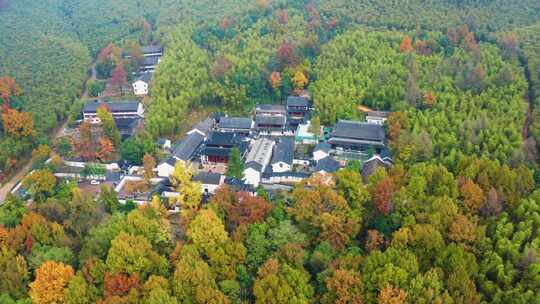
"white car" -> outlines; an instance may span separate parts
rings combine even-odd
[[[97,180],[91,180],[90,184],[93,185],[97,185],[101,184],[101,182]]]

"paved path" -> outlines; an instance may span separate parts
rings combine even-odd
[[[19,180],[21,180],[31,169],[31,161],[28,161],[26,165],[24,167],[20,168],[18,172],[10,178],[11,179],[0,188],[0,205],[3,204],[3,203],[7,196],[14,187],[15,187]]]
[[[32,163],[30,159],[28,162],[21,168],[4,184],[0,188],[0,205],[2,205],[7,196],[16,185],[21,180],[29,173],[32,167]],[[54,131],[52,137],[53,140],[60,137],[64,135],[64,130],[67,126],[67,120],[63,120],[60,124]],[[92,73],[87,82],[96,79],[96,75],[95,62],[94,62],[91,69]],[[85,84],[85,90],[80,97],[83,99],[88,99],[88,90]]]
[[[81,96],[81,99],[88,99],[89,97],[88,90],[88,86],[86,85],[89,81],[94,80],[97,78],[96,66],[96,62],[93,62],[91,69],[91,74],[90,78],[86,81],[85,88],[85,89]]]

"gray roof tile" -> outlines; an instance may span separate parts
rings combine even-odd
[[[294,137],[281,137],[278,142],[274,149],[274,151],[271,163],[273,164],[277,163],[282,162],[292,165],[293,163],[295,146]]]
[[[193,177],[193,180],[196,181],[203,183],[201,184],[215,185],[219,185],[221,181],[222,175],[218,173],[208,172],[201,172],[199,173]]]
[[[204,136],[196,132],[189,134],[179,143],[173,148],[173,155],[178,159],[186,161],[192,159],[195,153],[200,146],[204,140]]]
[[[331,134],[332,137],[337,137],[355,139],[359,140],[378,141],[384,141],[385,137],[385,132],[382,126],[364,123],[353,121],[340,120],[335,126]]]
[[[335,173],[341,166],[341,164],[337,161],[331,157],[327,157],[318,161],[316,166],[315,169],[316,172],[320,172],[323,171],[327,173]]]
[[[96,113],[98,108],[103,105],[107,107],[111,113],[120,112],[138,112],[139,102],[137,101],[109,101],[109,102],[98,100],[92,100],[94,101],[89,101],[85,103],[83,110],[84,113]]]
[[[251,118],[235,117],[221,117],[219,123],[219,128],[228,129],[245,129],[247,130],[252,128],[253,122]]]

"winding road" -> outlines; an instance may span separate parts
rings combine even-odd
[[[32,161],[28,160],[26,164],[22,167],[5,183],[0,187],[0,204],[1,206],[11,191],[17,184],[21,180],[31,171],[32,165]],[[91,68],[91,75],[87,80],[85,84],[85,89],[81,95],[81,99],[88,99],[89,97],[87,85],[88,81],[96,79],[96,73],[95,62],[93,62]],[[51,139],[55,139],[62,136],[64,134],[64,130],[67,126],[68,122],[66,118],[56,128],[52,134]]]

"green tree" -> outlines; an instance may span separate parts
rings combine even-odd
[[[117,272],[129,274],[133,274],[138,273],[143,279],[152,274],[165,274],[167,271],[167,260],[153,250],[151,244],[143,237],[130,235],[122,232],[111,241],[111,247],[108,254],[106,262],[107,266],[111,272]]]
[[[230,158],[227,165],[227,176],[239,179],[243,179],[244,175],[244,164],[241,157],[239,149],[235,147],[235,148],[232,149],[231,153]]]
[[[113,143],[115,147],[120,147],[120,141],[121,137],[113,117],[106,105],[102,105],[97,110],[97,116],[100,120],[102,124],[104,133],[107,138]]]
[[[143,147],[140,143],[136,138],[129,138],[122,142],[120,151],[121,151],[122,160],[123,159],[133,164],[138,165],[142,164],[142,160],[145,153]]]
[[[120,208],[120,203],[117,197],[117,194],[114,188],[103,185],[100,189],[100,193],[98,199],[99,203],[103,205],[106,209],[108,213],[112,214],[119,210]]]
[[[53,261],[60,262],[67,265],[71,265],[74,263],[75,259],[74,255],[71,249],[66,247],[42,246],[38,244],[33,246],[31,254],[28,258],[28,262],[32,269],[38,269],[44,262],[49,261]]]
[[[1,245],[0,241],[0,288],[1,292],[7,294],[16,299],[22,298],[27,295],[27,288],[30,278],[30,274],[25,260],[23,256],[19,255],[13,250],[5,246]]]
[[[177,298],[179,302],[186,303],[228,303],[226,296],[219,290],[216,282],[216,278],[208,264],[201,259],[195,247],[189,245],[183,247],[181,253],[181,257],[177,264],[173,277],[172,285],[173,295]]]
[[[319,138],[321,131],[321,121],[319,116],[316,116],[311,119],[310,129],[309,131],[313,133],[317,139]]]
[[[93,285],[88,283],[85,279],[81,273],[77,273],[69,282],[67,287],[64,291],[65,304],[91,304],[96,302],[98,298],[99,292],[97,288]]]
[[[35,199],[42,200],[49,195],[53,194],[56,183],[56,178],[49,170],[44,169],[40,170],[36,170],[29,175],[23,179],[22,183],[24,188],[28,189],[28,191]]]
[[[213,271],[217,274],[219,279],[234,279],[236,276],[236,269],[237,265],[243,262],[245,258],[245,247],[240,243],[233,242],[228,236],[223,223],[217,216],[213,210],[209,209],[199,210],[197,215],[190,224],[187,235],[192,241],[194,245],[204,256],[208,257],[209,263],[212,267]]]
[[[145,294],[142,300],[141,304],[152,304],[156,303],[165,304],[174,304],[178,303],[177,299],[172,296],[169,288],[169,284],[168,280],[164,277],[155,276],[151,276],[143,286],[143,289]]]
[[[310,276],[304,269],[296,269],[275,259],[269,259],[259,270],[254,284],[253,291],[256,300],[255,303],[259,304],[270,303],[274,304],[287,303],[306,304],[311,302],[314,292],[312,287],[309,283]]]
[[[27,208],[25,205],[23,200],[16,196],[12,195],[8,195],[7,199],[3,203],[0,207],[0,224],[7,227],[14,227],[19,223],[21,219],[27,212]]]

